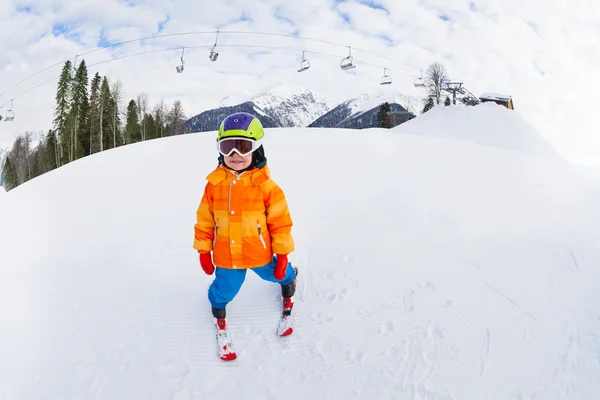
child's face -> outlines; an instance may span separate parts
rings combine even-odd
[[[224,159],[226,166],[236,171],[239,171],[249,167],[252,161],[252,152],[244,156],[241,156],[235,152],[230,156],[225,156]]]

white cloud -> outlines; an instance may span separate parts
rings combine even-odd
[[[269,0],[250,2],[239,0],[215,1],[169,0],[165,1],[151,0],[133,6],[118,0],[85,0],[71,3],[64,0],[32,0],[21,2],[2,0],[0,4],[0,29],[5,39],[0,43],[0,92],[50,65],[59,65],[33,77],[0,97],[0,105],[15,97],[14,108],[17,118],[13,124],[0,122],[0,136],[5,138],[26,130],[46,130],[51,127],[56,80],[32,90],[36,86],[59,75],[63,61],[105,44],[152,36],[185,32],[241,31],[282,33],[337,43],[341,46],[295,38],[250,34],[220,34],[219,39],[219,60],[213,64],[207,57],[215,38],[214,34],[176,35],[95,51],[85,56],[91,76],[96,72],[123,83],[126,99],[145,91],[153,103],[164,97],[168,102],[180,97],[189,116],[217,105],[220,99],[237,91],[256,92],[278,81],[307,87],[336,100],[343,100],[369,90],[377,90],[383,67],[390,68],[396,87],[408,94],[420,94],[411,83],[432,60],[444,64],[452,78],[460,80],[475,94],[490,91],[512,94],[518,112],[540,130],[557,149],[574,162],[600,165],[600,139],[592,119],[596,111],[594,94],[600,92],[600,84],[594,77],[600,67],[600,4],[594,0],[560,2],[500,0],[447,2],[439,0],[404,2],[394,0],[362,1],[306,0],[299,2]],[[348,54],[350,44],[357,68],[350,73],[339,70],[339,61]],[[301,74],[296,73],[303,50],[330,54],[307,53],[312,69]],[[166,48],[176,49],[104,62],[114,57]],[[185,73],[176,75],[181,49],[185,46]],[[53,28],[66,29],[65,35],[53,36]],[[396,62],[370,54],[382,55]],[[271,49],[250,46],[267,46]]]

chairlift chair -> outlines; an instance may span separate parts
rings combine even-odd
[[[307,70],[311,67],[310,66],[309,60],[304,57],[304,53],[306,53],[303,51],[301,63],[300,68],[297,72],[302,72]]]
[[[7,122],[13,121],[15,117],[14,111],[12,109],[12,99],[11,102],[11,106],[7,111],[6,113],[5,120]]]
[[[217,31],[217,35],[216,38],[215,43],[212,48],[209,57],[210,61],[216,61],[219,55],[220,54],[214,51],[217,45],[219,31]]]
[[[380,84],[383,85],[387,85],[392,83],[392,78],[390,77],[392,76],[386,75],[386,68],[384,68],[384,73]]]
[[[415,78],[414,85],[416,87],[425,87],[425,83],[423,79],[422,69],[421,72],[421,77],[416,79]]]
[[[0,107],[0,121],[2,121],[3,117],[2,111],[2,107]]]
[[[340,66],[342,70],[349,70],[355,68],[355,66],[352,62],[353,58],[351,54],[351,49],[349,45],[349,56],[341,60]]]
[[[184,61],[183,57],[184,53],[184,47],[182,50],[181,61],[181,65],[176,67],[177,74],[178,73],[182,73],[184,70]]]

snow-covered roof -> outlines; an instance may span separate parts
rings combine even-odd
[[[487,93],[482,93],[479,98],[482,100],[492,100],[505,101],[509,101],[512,97],[509,95],[502,94],[490,92],[485,92]]]

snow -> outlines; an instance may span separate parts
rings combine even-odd
[[[561,156],[541,135],[536,129],[527,122],[518,112],[492,102],[486,102],[473,107],[467,107],[455,105],[435,107],[417,118],[406,122],[392,129],[399,132],[424,136],[450,138],[531,154],[552,158],[562,163]]]
[[[416,115],[419,115],[423,107],[423,99],[413,96],[406,95],[390,87],[386,87],[372,92],[364,93],[352,100],[348,101],[348,108],[352,111],[351,116],[370,110],[386,102],[399,104],[409,111]]]
[[[239,295],[228,307],[228,324],[239,359],[228,364],[219,360],[206,291],[213,278],[203,274],[192,246],[195,212],[204,188],[206,174],[215,166],[214,132],[164,138],[110,150],[77,161],[28,182],[6,194],[0,204],[0,377],[0,398],[171,399],[389,399],[590,399],[600,392],[600,301],[596,292],[600,274],[600,201],[581,173],[550,154],[541,136],[499,107],[453,107],[409,121],[413,135],[400,130],[268,129],[264,144],[274,180],[285,190],[292,214],[297,248],[289,259],[300,268],[295,309],[296,330],[292,336],[280,339],[275,333],[281,308],[279,286],[259,280],[251,271]]]
[[[504,94],[495,93],[491,92],[485,92],[487,93],[482,93],[479,98],[482,99],[506,101],[510,100],[511,96]]]
[[[250,100],[263,110],[272,110],[274,114],[280,114],[275,110],[279,110],[283,105],[284,109],[282,111],[286,118],[292,121],[294,127],[305,127],[332,109],[335,105],[330,99],[308,89],[288,84],[278,83],[268,87],[251,97]]]
[[[251,92],[240,90],[236,92],[228,95],[222,98],[219,102],[219,107],[228,107],[238,105],[248,101],[251,96]]]

